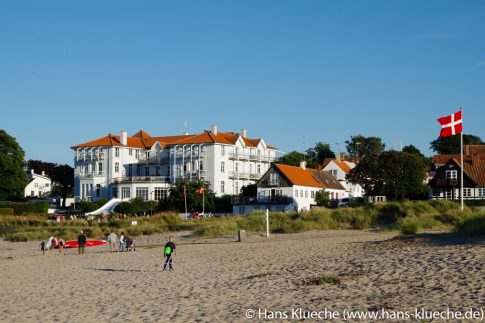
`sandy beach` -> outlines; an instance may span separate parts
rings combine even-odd
[[[294,316],[293,309],[321,312],[325,310],[339,312],[360,310],[367,311],[415,311],[416,307],[436,311],[450,309],[457,311],[485,308],[485,240],[445,233],[427,234],[412,238],[398,237],[396,233],[383,233],[368,231],[328,231],[297,234],[274,235],[268,240],[260,235],[249,235],[247,242],[239,243],[232,239],[193,239],[182,233],[174,234],[178,252],[174,259],[175,272],[162,272],[162,243],[166,242],[168,235],[136,237],[137,252],[110,253],[108,245],[87,249],[87,254],[79,256],[76,249],[59,253],[42,255],[38,247],[39,242],[15,243],[0,241],[0,321],[5,322],[213,322],[234,322],[267,321],[278,318],[288,321],[297,321],[304,318]]]

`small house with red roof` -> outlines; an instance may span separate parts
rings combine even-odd
[[[329,172],[306,168],[305,162],[301,163],[300,167],[274,163],[266,172],[257,183],[257,197],[239,197],[233,199],[233,213],[238,214],[245,214],[250,213],[255,210],[263,210],[268,209],[272,211],[301,211],[308,210],[315,204],[315,197],[316,193],[322,190],[329,192],[329,196],[336,200],[347,197],[345,189]]]
[[[340,155],[335,158],[329,158],[325,159],[321,169],[328,172],[337,179],[340,183],[345,189],[349,198],[357,198],[362,197],[364,193],[363,188],[359,184],[355,184],[350,182],[346,179],[346,175],[357,165],[351,161],[346,159],[342,159]]]

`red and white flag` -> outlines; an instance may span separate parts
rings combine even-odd
[[[196,193],[201,195],[204,194],[205,189],[204,188],[204,187],[199,188],[201,189],[196,190]]]
[[[446,137],[462,133],[462,110],[460,109],[459,111],[453,114],[443,117],[439,118],[438,121],[441,124],[441,128],[440,137]]]

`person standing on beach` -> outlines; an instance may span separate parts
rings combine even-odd
[[[117,247],[118,238],[116,234],[112,230],[110,234],[109,234],[107,239],[110,247],[110,251],[113,252],[113,251],[117,251],[118,248]]]
[[[86,238],[82,230],[81,230],[79,235],[78,238],[78,254],[84,254],[86,242]]]
[[[164,258],[166,258],[165,265],[164,263],[163,271],[166,271],[168,265],[170,269],[168,270],[173,271],[172,262],[172,258],[174,254],[175,256],[176,250],[176,246],[174,242],[173,241],[173,236],[170,236],[169,239],[164,248]]]
[[[119,252],[124,252],[125,250],[126,243],[124,233],[123,231],[120,236],[119,243]]]

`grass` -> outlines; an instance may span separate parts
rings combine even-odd
[[[328,209],[324,208],[314,208],[307,212],[291,212],[287,213],[277,212],[270,212],[270,232],[275,233],[296,233],[300,232],[342,229],[358,230],[372,228],[395,230],[399,231],[403,234],[414,234],[422,230],[435,229],[456,230],[468,234],[485,234],[485,212],[466,207],[463,213],[455,202],[443,200],[415,201],[393,202],[371,205],[355,208]],[[118,233],[124,232],[129,236],[135,236],[178,231],[191,231],[195,237],[235,237],[238,230],[245,230],[249,232],[262,233],[266,232],[265,213],[261,211],[245,216],[241,216],[188,220],[180,219],[176,213],[164,213],[145,218],[137,218],[138,225],[132,227],[131,220],[112,220],[108,222],[94,222],[90,224],[82,221],[67,221],[63,222],[47,221],[46,215],[11,216],[7,215],[0,216],[0,237],[10,241],[24,241],[45,239],[53,234],[68,240],[76,239],[80,230],[84,230],[88,238],[103,238],[112,230]]]

